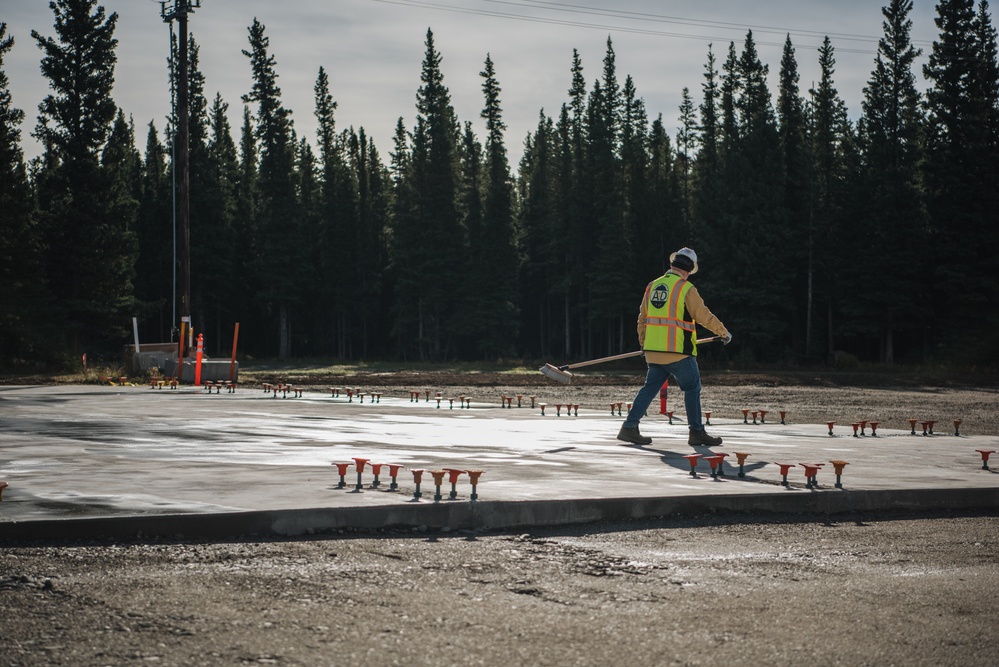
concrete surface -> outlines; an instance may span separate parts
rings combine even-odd
[[[713,478],[703,458],[694,478],[684,454],[712,454],[709,448],[688,446],[683,421],[650,414],[642,431],[655,439],[649,447],[629,446],[614,439],[623,418],[591,405],[570,416],[550,403],[543,414],[524,397],[522,407],[501,408],[499,399],[472,399],[470,408],[422,396],[416,403],[401,390],[374,398],[307,392],[300,397],[251,389],[209,394],[194,387],[0,386],[0,479],[9,483],[0,506],[0,540],[150,535],[175,536],[296,535],[346,528],[414,527],[475,529],[566,524],[724,509],[751,512],[830,512],[907,508],[999,508],[999,476],[983,468],[978,449],[999,450],[999,436],[954,436],[952,424],[936,424],[934,435],[911,435],[907,424],[880,424],[876,436],[853,437],[851,427],[837,425],[831,438],[826,424],[780,424],[778,415],[768,414],[767,424],[744,424],[741,415],[712,415],[710,432],[725,439],[713,452],[728,452],[721,477]],[[423,473],[422,498],[415,499],[412,469],[482,469],[475,501],[466,474],[456,484],[457,499],[448,498],[452,487],[445,479],[438,502],[430,472]],[[363,471],[359,492],[353,466],[341,490],[334,462],[349,462],[355,457],[401,466],[397,491],[389,491],[388,467],[383,467],[377,489],[369,466]],[[808,489],[801,463],[825,463],[817,475],[818,488]],[[836,488],[832,460],[847,460],[840,488]],[[736,476],[735,452],[748,453],[743,478]],[[782,487],[778,463],[790,463],[789,487]]]

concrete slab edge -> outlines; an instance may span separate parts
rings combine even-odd
[[[681,517],[720,511],[739,513],[833,514],[887,510],[907,510],[911,511],[989,509],[999,509],[999,487],[954,489],[787,491],[765,494],[509,501],[416,503],[360,508],[316,508],[200,514],[178,514],[52,519],[0,523],[0,544],[16,541],[67,541],[97,539],[227,539],[250,536],[271,537],[310,535],[345,529],[371,530],[425,527],[429,530],[508,530],[655,517]]]

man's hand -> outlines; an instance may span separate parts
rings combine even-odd
[[[732,335],[731,333],[727,333],[724,337],[721,338],[723,345],[728,345],[732,340]]]

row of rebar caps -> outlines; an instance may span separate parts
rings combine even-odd
[[[449,494],[449,500],[457,500],[457,484],[462,474],[467,476],[471,486],[470,501],[478,500],[477,488],[480,477],[485,471],[449,468],[430,470],[414,468],[409,470],[413,475],[413,481],[415,485],[413,500],[418,501],[422,496],[421,486],[423,473],[429,473],[433,479],[435,487],[434,501],[438,502],[443,499],[441,490],[446,475],[451,488]],[[369,488],[378,489],[381,485],[380,477],[382,468],[386,467],[391,481],[387,490],[395,492],[399,488],[397,480],[400,470],[405,469],[402,464],[373,463],[367,458],[353,457],[352,462],[333,462],[332,465],[336,467],[339,475],[339,481],[336,488],[342,489],[347,487],[346,476],[353,465],[357,475],[354,491],[359,493],[364,489],[362,476],[366,466],[370,466],[373,477]]]
[[[690,465],[690,477],[698,478],[697,469],[698,462],[702,459],[708,463],[711,469],[710,476],[714,479],[725,476],[724,467],[724,460],[730,454],[718,452],[711,455],[693,454],[683,456]],[[817,473],[825,464],[821,463],[798,463],[803,468],[806,479],[806,489],[818,488]],[[843,470],[848,463],[841,460],[830,461],[834,467],[836,477],[835,488],[842,488],[842,478]],[[745,461],[751,454],[743,452],[735,452],[738,465],[737,477],[745,478]],[[774,462],[780,469],[782,480],[781,485],[786,487],[790,486],[787,476],[789,468],[797,467],[793,464]]]
[[[766,410],[751,410],[747,408],[741,409],[744,419],[744,424],[751,423],[747,420],[751,413],[753,419],[752,424],[766,424],[766,416],[769,412]],[[785,410],[778,411],[781,418],[779,423],[783,425],[786,424],[786,415],[789,413]],[[706,423],[710,423],[710,412],[706,412]],[[757,416],[759,416],[759,421],[757,421]]]
[[[264,394],[271,393],[273,398],[277,398],[279,392],[281,393],[283,398],[287,398],[289,393],[291,394],[293,398],[302,397],[304,393],[304,389],[295,386],[291,384],[278,382],[280,383],[262,383]]]
[[[449,402],[449,409],[453,409],[453,404],[456,399],[453,397],[444,397],[441,392],[437,392],[434,397],[436,404],[436,408],[440,409],[443,401]],[[457,400],[459,400],[459,408],[471,408],[471,398],[464,395],[460,395]],[[421,392],[410,390],[410,403],[420,403]],[[431,402],[430,392],[428,389],[425,393],[425,402]]]
[[[870,436],[877,437],[877,428],[880,422],[876,421],[866,421],[863,420],[849,424],[853,430],[853,437],[867,436],[866,429],[869,424],[871,430]],[[922,421],[913,418],[908,420],[910,427],[912,436],[917,435],[916,424],[921,424],[923,436],[930,436],[934,435],[933,427],[937,422],[933,420]],[[960,432],[961,418],[952,420],[954,428],[954,435],[960,437]],[[834,435],[833,428],[836,423],[835,421],[827,421],[828,433],[831,437]]]
[[[222,389],[225,388],[228,394],[235,393],[237,388],[237,383],[229,381],[212,381],[205,381],[204,386],[208,393],[211,394],[214,388],[216,394],[220,394]]]
[[[379,403],[382,393],[378,392],[364,392],[359,388],[347,388],[331,387],[331,398],[339,398],[345,393],[348,399],[348,403],[352,403],[355,396],[359,399],[359,403],[363,404],[365,396],[368,396],[370,403]]]

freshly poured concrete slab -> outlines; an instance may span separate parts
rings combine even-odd
[[[683,423],[650,414],[641,424],[654,443],[643,448],[614,439],[623,419],[602,406],[582,406],[570,415],[567,408],[528,406],[508,408],[473,400],[470,407],[385,393],[378,398],[304,392],[301,397],[246,389],[210,394],[193,387],[20,386],[0,388],[0,479],[9,482],[0,505],[0,538],[23,531],[32,523],[65,520],[214,515],[221,531],[225,517],[250,512],[279,512],[286,532],[350,525],[355,519],[363,526],[434,522],[510,526],[536,521],[579,521],[606,516],[608,512],[666,512],[685,503],[749,511],[935,504],[999,506],[999,476],[983,468],[979,449],[999,449],[999,437],[954,435],[949,425],[937,425],[934,436],[911,435],[908,425],[880,425],[876,436],[853,437],[851,427],[837,426],[830,438],[826,424],[745,424],[741,415],[712,415],[710,432],[725,439],[720,448],[689,447]],[[474,503],[467,474],[458,478],[454,500],[446,477],[437,503],[431,473],[423,473],[420,499],[416,499],[412,469],[437,469],[483,470]],[[355,458],[402,466],[393,492],[387,465],[381,469],[379,488],[373,488],[370,464],[361,474],[361,490],[353,464],[341,489],[335,462],[351,462]],[[703,456],[692,478],[686,454],[729,454],[715,479]],[[824,463],[817,476],[818,488],[808,489],[802,464]],[[839,489],[834,486],[833,460],[847,460]],[[747,453],[743,478],[738,478],[735,452]],[[793,464],[784,488],[778,463]]]

